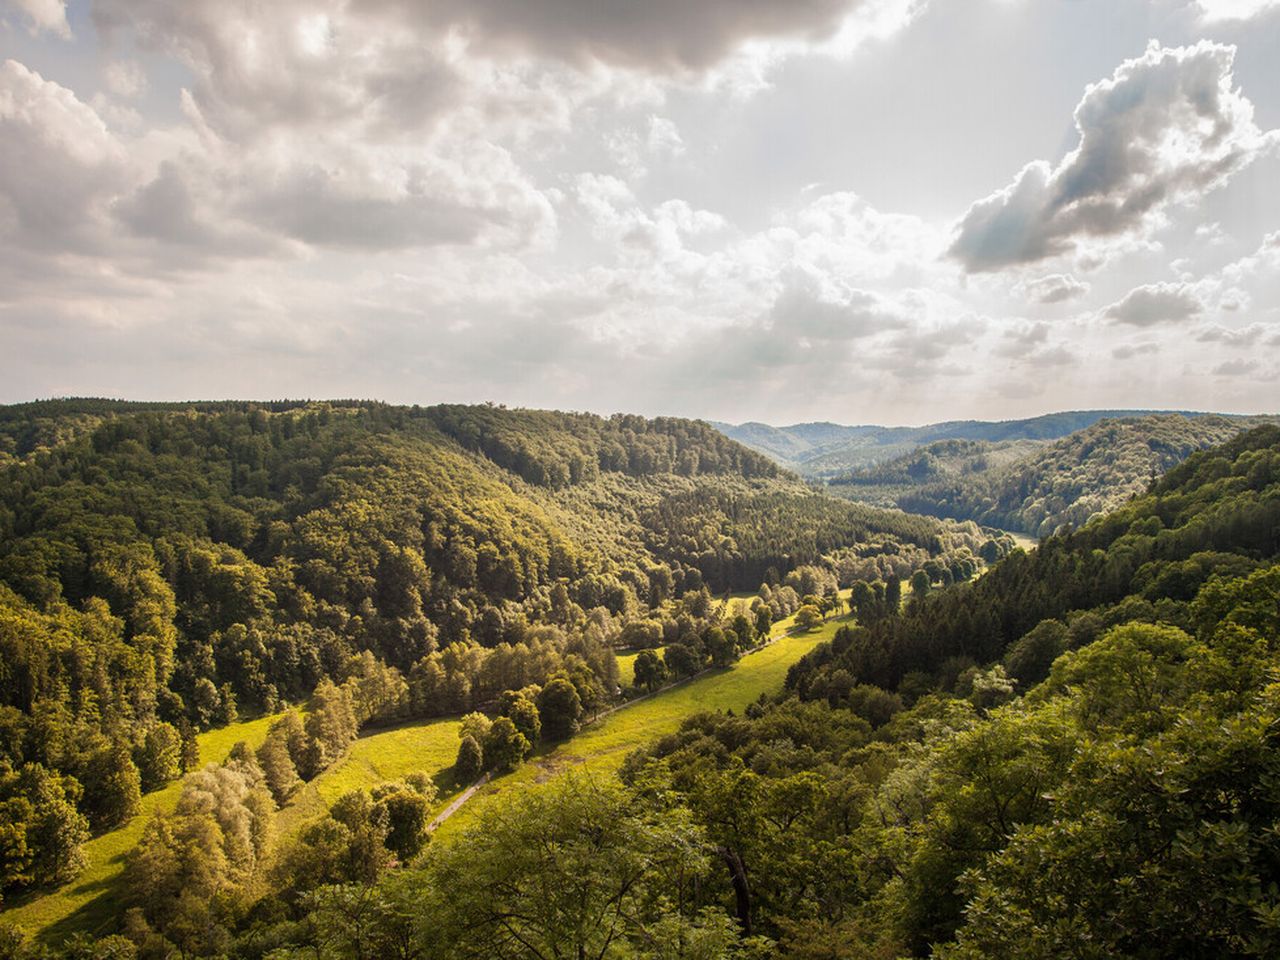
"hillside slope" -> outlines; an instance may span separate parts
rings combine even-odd
[[[372,816],[380,797],[404,797],[397,784],[338,798],[325,818],[282,853],[284,889],[258,900],[250,887],[222,886],[221,909],[198,909],[163,887],[181,922],[154,905],[126,929],[132,942],[231,956],[427,956],[444,960],[527,956],[916,957],[1270,957],[1280,952],[1276,886],[1280,704],[1280,427],[1263,427],[1187,459],[1141,496],[1078,530],[1046,538],[1031,552],[1015,551],[976,581],[935,592],[923,587],[904,606],[878,609],[856,582],[850,594],[858,623],[840,625],[787,673],[787,693],[750,702],[741,690],[701,698],[711,708],[675,724],[644,705],[552,750],[489,790],[408,863],[379,854],[394,837]],[[632,725],[660,736],[618,763]]]
[[[963,440],[995,444],[1022,441],[1049,442],[1089,427],[1101,420],[1151,415],[1156,411],[1113,410],[1059,412],[1026,419],[1005,421],[949,421],[916,427],[848,426],[831,423],[809,423],[783,427],[773,427],[758,423],[735,425],[720,423],[713,424],[721,432],[806,477],[828,478],[882,464],[908,454],[922,446],[945,440]],[[1182,416],[1197,417],[1205,414],[1178,412]]]
[[[959,546],[977,553],[979,531],[824,496],[702,422],[478,407],[394,407],[373,403],[118,404],[108,401],[58,401],[0,409],[0,731],[0,802],[51,798],[47,823],[32,813],[21,820],[31,848],[0,854],[0,891],[8,895],[77,874],[83,839],[127,821],[139,809],[138,794],[158,789],[195,762],[195,732],[304,701],[315,692],[348,723],[317,719],[292,742],[291,759],[304,779],[316,775],[354,733],[347,726],[460,713],[491,705],[502,694],[568,675],[584,703],[612,698],[618,686],[614,650],[627,624],[641,619],[698,663],[711,655],[702,643],[711,591],[748,590],[837,553],[865,566],[884,554],[900,572]]]
[[[1035,536],[1049,534],[1063,524],[1079,525],[1146,490],[1151,481],[1198,450],[1223,442],[1267,418],[1184,417],[1180,415],[1156,415],[1138,418],[1106,419],[1045,446],[1028,442],[938,441],[882,465],[834,478],[828,487],[832,492],[858,500],[936,516],[966,519]]]

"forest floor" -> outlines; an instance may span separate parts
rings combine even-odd
[[[437,835],[446,835],[466,825],[496,796],[542,783],[565,770],[575,768],[614,774],[629,751],[677,729],[686,717],[703,710],[743,710],[763,694],[780,689],[789,666],[851,620],[835,617],[808,633],[791,633],[791,619],[775,624],[772,641],[727,668],[707,670],[693,678],[622,705],[585,727],[572,739],[540,749],[516,771],[483,784],[457,806],[463,786],[455,783],[451,770],[458,749],[458,718],[418,721],[366,731],[340,760],[298,791],[276,815],[277,839],[291,835],[349,790],[371,787],[421,770],[432,775],[440,791],[435,813],[454,807],[441,821]],[[122,873],[127,853],[136,845],[153,815],[174,809],[182,784],[179,780],[142,798],[142,812],[122,827],[89,841],[83,848],[89,864],[77,879],[57,889],[6,906],[0,920],[54,942],[78,931],[101,932],[118,915]],[[200,735],[201,763],[222,762],[238,740],[257,748],[275,717],[267,717],[232,725]],[[630,673],[635,654],[630,654],[624,667]]]

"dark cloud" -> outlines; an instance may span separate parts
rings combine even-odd
[[[833,35],[848,15],[860,7],[885,6],[885,0],[701,0],[590,0],[438,0],[429,4],[407,0],[356,0],[356,9],[401,20],[410,18],[439,30],[458,29],[477,47],[502,52],[526,52],[583,64],[593,60],[626,67],[658,71],[706,69],[751,40],[775,38],[821,41]]]
[[[1186,284],[1158,283],[1136,288],[1119,301],[1106,308],[1103,315],[1115,323],[1146,327],[1161,323],[1186,321],[1200,314],[1204,310],[1204,305],[1192,287]]]
[[[1204,41],[1188,48],[1162,49],[1153,44],[1142,57],[1124,62],[1109,79],[1090,86],[1074,113],[1080,145],[1055,167],[1044,161],[1029,163],[1009,186],[972,205],[960,222],[950,253],[972,272],[997,270],[1066,253],[1082,238],[1119,236],[1137,231],[1168,203],[1195,197],[1219,185],[1255,157],[1268,141],[1254,124],[1252,104],[1231,86],[1234,47]]]

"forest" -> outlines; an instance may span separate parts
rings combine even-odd
[[[487,729],[475,739],[495,758],[539,742],[529,710],[556,737],[623,696],[614,651],[625,646],[666,647],[657,667],[645,661],[646,678],[687,676],[752,644],[757,628],[795,612],[809,593],[835,592],[838,577],[878,564],[902,577],[934,558],[972,559],[992,537],[978,528],[866,507],[819,494],[701,422],[472,407],[408,408],[361,402],[173,405],[60,400],[0,410],[0,760],[7,842],[0,854],[0,892],[6,899],[68,881],[82,866],[82,843],[135,817],[142,796],[196,770],[196,734],[247,717],[282,715],[256,762],[275,802],[339,758],[361,728],[443,715],[512,713],[526,745],[501,744]],[[734,631],[711,630],[716,597],[769,582],[774,588],[763,616]]]
[[[298,572],[292,586],[315,609],[343,611],[366,632],[337,631],[341,655],[255,749],[238,745],[224,763],[187,771],[174,810],[152,819],[124,864],[127,891],[112,927],[52,944],[5,932],[8,957],[167,958],[690,958],[1269,957],[1280,951],[1277,840],[1280,704],[1275,672],[1280,630],[1280,428],[1265,425],[1189,457],[1124,505],[1022,551],[1006,538],[910,517],[889,534],[871,513],[839,514],[839,500],[805,511],[785,500],[786,477],[732,480],[771,485],[756,497],[729,498],[718,474],[707,496],[683,501],[673,476],[657,477],[664,495],[631,499],[636,523],[648,564],[667,563],[671,578],[614,576],[630,590],[619,616],[575,600],[617,528],[584,537],[582,512],[561,547],[579,565],[549,584],[513,586],[504,611],[545,589],[544,607],[524,606],[521,637],[489,644],[445,637],[430,588],[438,578],[473,600],[422,533],[417,608],[435,647],[401,671],[378,643],[411,628],[390,624],[376,560],[356,605]],[[182,683],[200,623],[217,605],[169,577],[160,552],[144,586],[70,603],[60,593],[40,607],[32,585],[10,581],[8,608],[48,619],[34,638],[66,644],[42,674],[29,650],[3,660],[27,702],[8,706],[11,750],[62,743],[63,755],[14,753],[1,770],[8,892],[75,873],[75,838],[114,820],[142,784],[184,769],[190,728],[223,722],[252,697],[242,680],[214,673],[189,702]],[[636,692],[734,658],[787,613],[802,632],[840,603],[856,618],[791,666],[784,687],[735,713],[699,713],[656,742],[637,743],[616,777],[566,769],[535,790],[499,792],[465,828],[434,841],[427,826],[439,784],[420,774],[344,793],[296,830],[278,835],[273,811],[347,748],[363,725],[435,710],[461,713],[456,782],[517,768],[538,744],[563,741],[609,702],[609,655],[621,642],[663,651],[636,663]],[[558,531],[557,512],[589,495],[614,505],[646,477],[610,470],[557,490],[534,484],[451,440],[386,481],[403,484],[452,450],[450,482],[462,483],[462,467],[512,493],[505,518],[532,516]],[[734,569],[696,566],[708,526],[750,558],[774,542],[742,535],[774,523],[824,558],[767,576],[743,607],[715,599],[708,581]],[[174,508],[183,487],[147,474],[135,434],[131,472],[133,543],[152,520],[140,488]],[[410,425],[378,430],[347,412],[349,432],[389,461]],[[75,448],[89,470],[99,425],[32,456],[54,465]],[[22,516],[37,502],[81,525],[93,514],[66,510],[52,484],[31,484]],[[322,507],[283,513],[280,554],[302,569],[314,556],[289,553],[294,528]],[[370,524],[383,523],[393,495],[359,473]],[[141,662],[155,684],[116,687]],[[51,525],[16,523],[15,545]],[[50,565],[43,588],[75,589]],[[338,484],[339,455],[314,490]],[[520,413],[483,411],[509,429]],[[252,560],[264,534],[236,548]],[[914,522],[940,542],[910,540]],[[3,635],[9,645],[33,634],[11,627]],[[799,504],[815,496],[790,480]]]
[[[1275,418],[1168,415],[1104,419],[1052,442],[1024,439],[992,441],[988,440],[949,439],[931,442],[886,462],[832,477],[827,486],[832,493],[870,504],[895,507],[918,514],[969,520],[1037,537],[1053,533],[1066,524],[1075,527],[1145,491],[1151,481],[1198,450],[1221,443],[1241,432]]]

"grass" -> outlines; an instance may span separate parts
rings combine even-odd
[[[641,650],[634,650],[616,654],[619,674],[619,683],[624,691],[631,687],[634,682],[634,663]],[[660,646],[652,649],[660,659],[663,655],[665,647]]]
[[[29,895],[6,907],[0,918],[5,922],[54,940],[77,931],[97,932],[115,919],[119,909],[119,881],[126,854],[138,843],[152,815],[170,811],[176,806],[182,783],[176,780],[162,789],[143,795],[139,814],[122,826],[89,841],[82,848],[87,860],[87,866],[76,879],[55,890]],[[275,716],[233,724],[198,736],[201,765],[223,761],[237,742],[244,740],[255,748],[260,745]]]
[[[455,718],[413,723],[372,731],[359,738],[344,757],[302,788],[280,811],[276,819],[277,835],[282,838],[294,832],[308,820],[325,812],[339,796],[351,790],[370,787],[420,771],[432,775],[441,789],[441,808],[452,783],[449,773],[457,754],[459,721]]]
[[[624,708],[591,725],[570,740],[544,750],[514,772],[490,782],[436,832],[436,842],[444,840],[475,821],[476,817],[498,797],[535,787],[571,768],[610,776],[618,770],[627,754],[637,747],[677,730],[684,719],[700,711],[729,710],[741,712],[762,694],[780,689],[789,666],[821,642],[830,639],[841,625],[850,622],[847,618],[832,620],[808,633],[782,635],[768,646],[746,656],[731,668],[709,672],[691,681]],[[790,621],[782,621],[780,631],[790,627]]]

